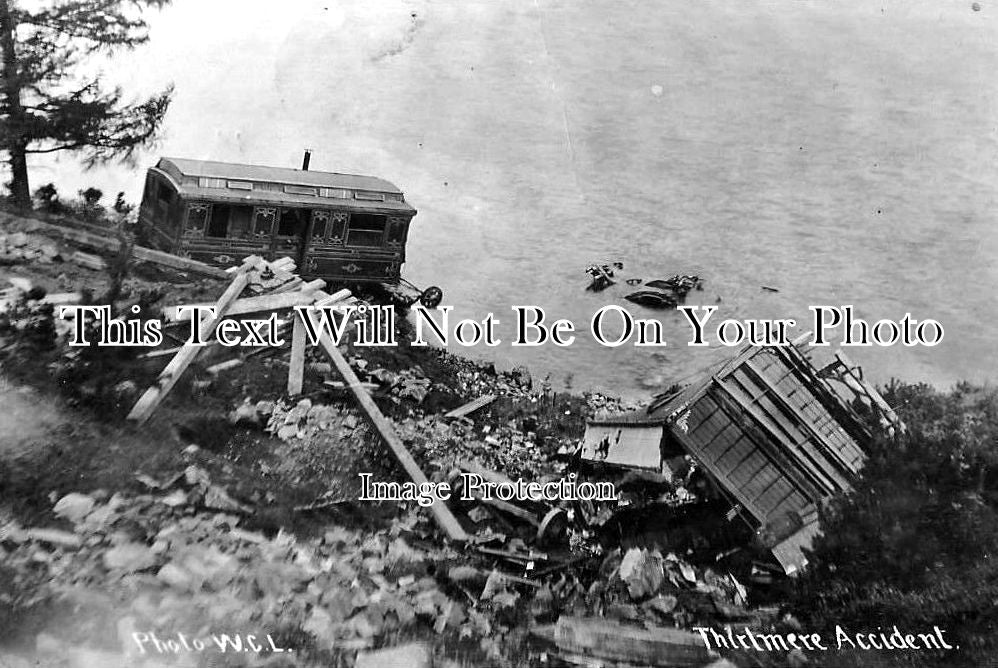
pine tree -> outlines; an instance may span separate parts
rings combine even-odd
[[[32,1],[30,10],[13,0],[0,0],[0,51],[3,67],[0,94],[0,148],[6,152],[13,176],[9,185],[12,202],[23,208],[31,204],[26,155],[64,151],[80,152],[87,166],[117,158],[128,161],[137,149],[152,141],[160,127],[172,94],[172,86],[143,101],[125,104],[121,88],[104,90],[99,76],[80,78],[80,66],[88,57],[134,47],[148,41],[148,27],[141,14],[146,9],[163,7],[170,0],[62,0]]]

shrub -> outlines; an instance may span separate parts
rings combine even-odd
[[[39,208],[43,211],[53,214],[60,214],[66,212],[66,207],[61,201],[56,186],[52,183],[48,183],[35,190],[35,197],[39,204]]]
[[[834,500],[822,514],[823,536],[815,542],[808,569],[797,582],[795,606],[799,616],[824,632],[838,624],[861,631],[898,625],[904,633],[931,632],[934,625],[941,627],[958,651],[938,653],[886,652],[873,658],[869,652],[823,657],[824,665],[899,665],[982,666],[998,651],[998,392],[961,383],[950,393],[940,393],[925,385],[891,385],[884,396],[900,412],[908,427],[908,434],[898,441],[878,440],[867,447],[869,459],[853,493]]]

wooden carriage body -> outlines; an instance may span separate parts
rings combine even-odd
[[[399,283],[409,226],[416,210],[405,201],[404,194],[394,185],[377,177],[163,157],[147,173],[139,219],[140,229],[146,243],[162,250],[218,266],[230,266],[249,254],[271,259],[288,255],[296,261],[301,275],[339,283]]]

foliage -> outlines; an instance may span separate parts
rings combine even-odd
[[[3,114],[0,118],[0,135],[12,167],[11,197],[20,206],[30,205],[26,155],[67,150],[80,153],[88,166],[115,158],[130,160],[136,150],[153,140],[161,124],[171,98],[172,86],[142,101],[126,104],[121,88],[104,88],[99,75],[83,76],[83,66],[89,57],[134,47],[148,41],[148,28],[142,16],[143,9],[163,7],[169,0],[59,0],[21,5],[10,0],[0,0],[0,41],[5,69],[0,96]]]
[[[36,189],[34,196],[39,203],[39,208],[46,213],[59,214],[66,212],[66,208],[60,199],[56,186],[51,182]]]
[[[103,196],[103,191],[93,187],[89,187],[79,191],[79,195],[82,201],[82,205],[79,209],[79,212],[84,221],[91,223],[97,222],[104,218],[105,212],[104,207],[99,203]]]
[[[998,391],[961,384],[947,394],[923,385],[891,385],[884,394],[887,401],[898,408],[910,432],[899,441],[879,440],[868,447],[869,460],[853,493],[835,500],[823,515],[823,536],[815,543],[810,566],[797,585],[797,612],[817,629],[828,630],[839,624],[861,631],[896,625],[905,633],[931,632],[938,625],[959,651],[937,653],[889,652],[872,658],[870,652],[821,657],[826,665],[904,665],[977,666],[998,652],[998,454]]]
[[[130,228],[135,222],[135,205],[125,200],[125,192],[119,192],[110,210],[100,203],[104,193],[97,188],[89,187],[78,191],[78,198],[67,202],[62,201],[56,186],[51,182],[36,189],[34,195],[39,210],[49,214],[74,216],[88,223],[116,227]]]

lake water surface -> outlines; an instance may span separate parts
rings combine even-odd
[[[998,286],[998,26],[993,2],[974,12],[969,2],[907,0],[903,2],[554,0],[365,2],[178,1],[154,18],[151,44],[106,64],[107,75],[138,93],[174,81],[177,89],[161,145],[140,159],[142,169],[159,154],[299,167],[303,147],[313,148],[312,169],[378,174],[398,184],[419,211],[411,231],[406,275],[417,284],[438,284],[458,316],[479,318],[494,310],[507,334],[511,304],[536,304],[584,328],[600,305],[623,302],[624,283],[600,294],[586,292],[585,265],[598,260],[621,260],[623,278],[699,274],[707,283],[689,302],[718,303],[722,318],[806,317],[809,304],[853,304],[865,318],[936,318],[947,336],[935,349],[879,348],[849,351],[877,383],[893,377],[948,385],[960,379],[987,380],[998,376],[995,297]],[[689,328],[677,313],[650,311],[628,304],[633,313],[664,321],[669,348],[601,347],[584,333],[568,348],[476,348],[472,352],[507,365],[523,363],[555,382],[636,394],[676,381],[715,361],[722,351],[686,348]],[[71,159],[33,163],[34,186],[53,180],[67,193],[89,184],[139,198],[142,170],[113,165],[81,177]]]

